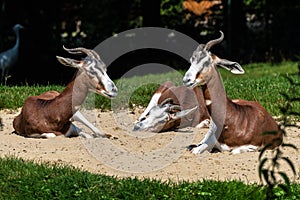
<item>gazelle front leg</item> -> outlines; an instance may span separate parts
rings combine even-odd
[[[191,145],[189,146],[189,150],[190,150],[195,154],[200,154],[207,150],[207,151],[211,151],[213,148],[218,146],[218,142],[215,136],[215,131],[216,133],[217,127],[215,123],[214,123],[212,119],[211,120],[210,127],[208,131],[198,145],[195,146]]]
[[[79,128],[72,123],[71,123],[70,127],[66,134],[65,133],[65,137],[73,137],[80,136],[84,138],[92,138],[92,136],[91,135],[86,133],[82,131],[83,130]]]
[[[92,135],[95,137],[105,137],[109,138],[112,136],[109,134],[105,134],[103,133],[96,127],[85,118],[80,111],[76,111],[71,118],[70,121],[77,121],[82,123],[92,130],[94,134]]]
[[[205,134],[204,139],[202,139],[200,143],[199,144],[199,145],[204,143],[207,142],[208,139],[214,135],[217,129],[217,127],[215,123],[214,123],[212,119],[210,119],[209,129],[207,133]]]

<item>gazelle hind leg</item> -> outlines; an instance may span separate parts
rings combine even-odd
[[[40,135],[40,138],[54,138],[57,136],[53,133],[44,133]]]
[[[111,137],[109,136],[108,135],[103,133],[96,127],[85,118],[80,111],[76,111],[73,115],[71,119],[69,120],[73,121],[77,121],[80,122],[92,130],[94,134],[92,134],[96,137]],[[86,136],[89,134],[85,133],[81,133],[81,136],[82,136],[86,138],[90,138],[93,136]],[[81,130],[79,131],[81,132]]]
[[[242,145],[244,146],[240,146],[232,149],[231,152],[232,154],[236,154],[248,152],[254,152],[258,151],[259,148],[257,146],[251,145]]]
[[[41,133],[43,134],[37,133],[33,133],[29,135],[23,135],[24,137],[29,138],[43,139],[52,138],[56,137],[57,136],[53,133]]]

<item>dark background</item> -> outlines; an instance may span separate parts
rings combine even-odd
[[[187,1],[177,0],[59,0],[34,1],[30,0],[0,0],[0,52],[4,51],[12,47],[15,42],[15,36],[12,28],[17,22],[26,28],[20,32],[20,57],[18,63],[10,72],[11,77],[7,81],[8,85],[37,84],[67,84],[74,75],[74,70],[58,63],[55,56],[69,56],[62,49],[63,45],[70,48],[80,46],[93,49],[97,45],[114,34],[134,28],[143,27],[162,27],[176,30],[190,36],[200,43],[204,43],[219,36],[219,29],[225,33],[225,38],[221,45],[214,47],[213,52],[221,57],[236,61],[245,64],[253,62],[265,62],[276,63],[287,60],[296,61],[300,58],[300,0],[285,1],[281,0],[226,0],[202,1],[193,0]],[[117,79],[129,69],[142,63],[156,62],[168,65],[177,69],[187,69],[189,65],[185,60],[171,53],[154,49],[143,49],[124,54],[109,66],[108,73],[112,79]],[[187,4],[192,7],[187,9]]]

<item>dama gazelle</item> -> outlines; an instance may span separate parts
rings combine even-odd
[[[38,96],[31,96],[26,99],[20,114],[13,121],[14,132],[19,135],[34,138],[48,138],[60,135],[64,135],[67,137],[80,135],[84,137],[92,137],[88,134],[84,133],[71,122],[74,121],[78,121],[89,127],[94,133],[94,137],[109,137],[112,135],[104,134],[94,126],[79,112],[79,108],[86,98],[89,91],[102,95],[109,98],[114,98],[117,94],[117,89],[113,81],[109,77],[106,72],[106,66],[95,51],[83,48],[78,48],[68,49],[64,47],[66,51],[72,54],[84,54],[88,55],[82,60],[76,60],[69,58],[65,58],[57,56],[58,61],[64,65],[76,68],[78,69],[78,74],[66,87],[61,93],[54,91],[46,92]]]
[[[265,145],[273,144],[268,148],[272,149],[278,146],[282,143],[283,136],[276,122],[268,112],[257,101],[237,100],[231,100],[226,94],[217,66],[225,68],[235,74],[243,74],[244,72],[243,68],[236,62],[229,61],[218,57],[209,51],[211,47],[221,42],[224,37],[223,33],[221,31],[221,37],[217,39],[209,41],[207,44],[200,44],[194,52],[190,60],[191,64],[183,79],[183,83],[189,87],[194,87],[200,84],[200,85],[204,86],[204,97],[207,101],[211,100],[210,111],[212,121],[210,129],[203,140],[195,147],[191,147],[193,153],[201,153],[206,150],[211,150],[212,148],[216,148],[221,151],[231,151],[233,154],[258,150]],[[274,132],[274,134],[262,134],[267,132]]]
[[[153,132],[161,132],[174,130],[190,126],[191,127],[197,127],[199,128],[208,127],[210,117],[207,109],[205,105],[203,94],[200,88],[196,87],[192,89],[185,86],[176,86],[170,81],[166,81],[158,87],[152,96],[150,101],[146,109],[140,116],[133,129],[135,131],[145,130]]]

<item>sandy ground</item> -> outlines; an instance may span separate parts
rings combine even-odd
[[[192,181],[205,179],[224,180],[240,180],[246,183],[259,183],[258,168],[258,152],[252,152],[235,155],[226,152],[220,153],[205,153],[201,155],[196,155],[186,150],[186,146],[200,141],[207,129],[185,128],[176,132],[167,132],[158,134],[146,132],[140,132],[136,133],[131,131],[134,122],[142,110],[136,110],[135,112],[115,114],[114,112],[101,112],[98,110],[93,110],[85,113],[89,120],[94,122],[98,128],[104,132],[114,135],[117,139],[105,139],[101,138],[85,139],[79,137],[71,138],[65,138],[63,135],[52,139],[31,139],[12,134],[13,129],[12,124],[13,118],[19,113],[20,109],[16,110],[0,110],[0,114],[5,128],[0,133],[0,156],[14,156],[39,162],[68,164],[90,172],[121,177],[125,177],[154,178],[162,180],[182,181],[180,180]],[[290,157],[296,168],[297,174],[294,180],[300,182],[299,172],[300,166],[300,157],[298,152],[290,148],[285,148],[284,155]],[[300,148],[300,130],[296,128],[288,128],[285,143],[291,143]],[[290,168],[282,162],[281,169],[288,173],[289,177],[293,178]],[[87,133],[92,133],[83,124],[75,123]],[[268,155],[272,154],[269,150]]]

